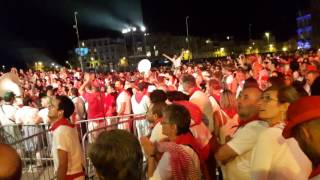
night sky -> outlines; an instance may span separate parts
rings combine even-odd
[[[30,0],[26,1],[20,0],[1,0],[0,7],[0,42],[1,64],[7,64],[22,65],[26,62],[31,62],[38,58],[44,61],[58,61],[63,62],[70,56],[67,52],[75,47],[77,43],[74,28],[73,30],[74,18],[73,13],[75,10],[79,12],[78,18],[79,22],[80,38],[84,39],[107,36],[117,36],[123,27],[130,23],[138,26],[144,24],[149,32],[167,32],[178,35],[185,35],[185,17],[189,15],[190,35],[218,38],[228,36],[234,36],[236,40],[248,40],[248,26],[252,23],[252,34],[254,38],[261,37],[264,32],[269,31],[277,36],[277,40],[281,41],[286,40],[295,34],[296,25],[295,20],[298,11],[308,6],[308,0],[241,0],[243,1],[227,0],[222,1],[214,0],[209,1],[195,0],[91,0]]]

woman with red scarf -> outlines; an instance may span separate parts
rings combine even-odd
[[[162,125],[162,129],[163,133],[168,137],[167,141],[160,142],[156,144],[152,144],[147,138],[143,137],[141,139],[141,143],[145,153],[148,157],[148,168],[147,175],[148,179],[173,179],[177,180],[196,179],[194,180],[201,179],[200,162],[202,162],[202,154],[199,145],[196,140],[192,135],[189,129],[190,121],[191,120],[190,115],[187,109],[180,105],[173,104],[166,107],[164,111]],[[160,160],[157,163],[157,157],[161,156]]]

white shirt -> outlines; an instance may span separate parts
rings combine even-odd
[[[0,121],[1,125],[10,125],[15,124],[15,117],[14,117],[17,110],[17,108],[12,105],[3,104],[5,105],[1,105],[0,110]],[[1,108],[2,106],[2,110]]]
[[[150,104],[150,98],[146,95],[145,94],[142,98],[142,100],[138,103],[136,100],[135,96],[132,96],[131,99],[132,110],[134,114],[146,114],[147,111]]]
[[[268,127],[267,123],[263,121],[252,121],[244,126],[244,127],[239,128],[235,133],[233,139],[228,142],[227,145],[235,151],[238,155],[233,159],[223,166],[223,170],[225,179],[236,180],[245,180],[250,179],[250,165],[252,150],[257,141],[259,134]]]
[[[38,111],[40,111],[36,108],[35,108],[28,106],[23,106],[23,107],[17,110],[15,116],[16,122],[17,124],[34,125],[35,123],[35,121],[38,116]]]
[[[221,109],[219,104],[217,102],[215,98],[211,96],[209,96],[209,100],[211,104],[213,113],[216,112],[216,111]]]
[[[67,152],[68,156],[68,166],[67,175],[69,175],[77,173],[82,172],[84,165],[84,159],[81,146],[78,137],[77,129],[66,126],[59,126],[58,128],[53,131],[52,152],[54,163],[54,169],[56,173],[58,166],[59,162],[58,161],[58,149],[62,150]]]
[[[43,123],[47,124],[49,122],[49,118],[48,115],[49,109],[48,108],[44,108],[42,109],[38,112],[38,116],[42,118],[43,122]]]
[[[208,121],[208,127],[211,133],[214,130],[213,115],[212,107],[208,96],[203,92],[201,90],[197,90],[199,91],[194,92],[190,98],[190,100],[189,101],[197,105],[205,116]]]
[[[282,132],[285,124],[280,124],[276,126],[268,128],[262,132],[259,136],[258,140],[253,150],[252,156],[251,167],[251,179],[268,180],[278,179],[287,180],[296,179],[303,180],[303,179],[307,180],[309,175],[312,170],[312,163],[300,148],[297,142],[294,138],[286,139],[282,136]]]
[[[118,114],[120,111],[122,102],[123,103],[125,103],[125,109],[124,114],[126,115],[131,114],[131,106],[130,101],[131,103],[130,99],[130,95],[125,91],[122,91],[118,96],[116,100],[116,106],[118,107],[116,107]]]
[[[166,152],[162,155],[162,156],[157,166],[155,172],[154,170],[153,176],[149,179],[152,180],[169,180],[173,179],[172,174],[171,166],[170,161],[170,153]],[[180,146],[185,150],[187,154],[191,157],[193,162],[196,169],[198,169],[198,172],[200,172],[200,162],[198,156],[193,150],[193,149],[187,146],[183,145],[178,145]],[[199,179],[201,179],[200,177],[200,173],[199,175]]]
[[[167,136],[162,133],[162,126],[160,122],[159,123],[158,122],[152,130],[150,138],[150,141],[154,143],[154,142],[158,142],[162,139],[167,138]]]

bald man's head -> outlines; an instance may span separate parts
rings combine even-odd
[[[17,152],[11,146],[3,144],[0,144],[0,180],[20,180],[21,176],[22,169],[22,165],[21,160]]]

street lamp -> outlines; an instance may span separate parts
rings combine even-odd
[[[146,27],[145,26],[141,26],[140,29],[143,33],[144,32],[146,31]]]
[[[74,13],[75,23],[75,25],[73,25],[73,28],[75,28],[77,37],[78,45],[79,50],[81,48],[80,44],[80,40],[78,26],[77,16],[78,12],[76,10]],[[82,72],[84,70],[83,67],[82,59],[80,54],[79,53],[79,58],[78,56],[80,63],[81,68]]]
[[[265,35],[267,39],[269,45],[270,37],[270,33],[269,32],[265,32]]]

